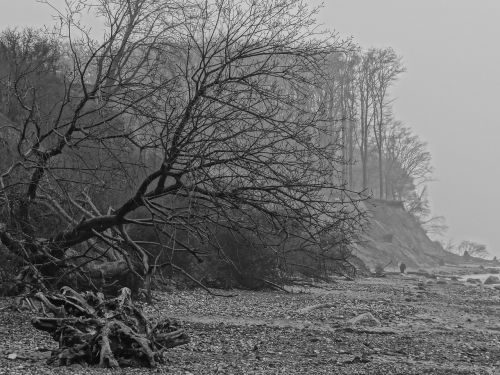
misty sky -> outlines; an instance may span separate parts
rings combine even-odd
[[[363,47],[393,47],[402,57],[407,70],[393,91],[393,95],[397,98],[394,107],[396,117],[412,127],[419,136],[427,142],[432,153],[436,181],[430,184],[430,192],[435,214],[445,216],[450,227],[448,236],[458,241],[468,239],[488,244],[489,252],[500,257],[500,201],[499,197],[500,173],[500,123],[499,119],[500,97],[500,51],[498,47],[500,35],[500,0],[375,0],[327,0],[320,16],[322,22],[345,36],[351,36]]]
[[[500,177],[500,125],[497,111],[500,107],[500,0],[325,0],[325,8],[320,15],[320,21],[346,37],[352,36],[361,47],[394,47],[408,69],[392,92],[397,99],[393,105],[396,117],[411,127],[424,140],[428,142],[433,158],[435,181],[429,186],[435,214],[445,216],[450,227],[448,236],[458,242],[464,239],[487,243],[490,253],[500,256],[500,200],[498,196]],[[0,25],[2,29],[9,26],[41,25],[51,22],[51,9],[32,0],[1,0]],[[61,4],[62,0],[55,0],[53,4]]]

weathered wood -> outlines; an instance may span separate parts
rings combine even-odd
[[[141,310],[132,303],[130,288],[122,288],[118,296],[105,301],[103,294],[88,292],[80,294],[68,287],[64,287],[59,294],[51,294],[37,293],[35,297],[40,301],[45,310],[53,316],[33,318],[32,323],[35,328],[51,333],[53,339],[59,343],[59,348],[53,351],[49,362],[61,366],[82,363],[104,367],[141,366],[154,367],[163,361],[163,352],[167,349],[187,343],[189,339],[183,330],[178,328],[172,321],[166,320],[154,325],[146,319]]]

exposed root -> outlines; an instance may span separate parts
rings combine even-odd
[[[187,343],[189,339],[185,333],[169,320],[153,325],[145,318],[141,310],[132,303],[130,289],[126,288],[121,289],[120,293],[116,298],[105,300],[101,293],[86,292],[81,294],[68,287],[63,287],[60,294],[46,294],[39,292],[35,296],[41,303],[44,308],[51,316],[33,318],[32,323],[35,328],[51,333],[53,338],[59,343],[59,348],[53,351],[49,362],[60,366],[81,363],[103,367],[142,366],[154,367],[163,361],[163,353],[166,349]]]

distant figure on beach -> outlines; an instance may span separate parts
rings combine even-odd
[[[400,267],[400,271],[401,273],[405,273],[406,267],[405,263],[401,262]]]

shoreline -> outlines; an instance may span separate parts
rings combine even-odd
[[[365,374],[382,375],[403,374],[476,374],[485,375],[495,373],[500,366],[500,343],[499,339],[500,291],[457,281],[426,280],[422,277],[388,275],[382,278],[365,278],[352,281],[340,279],[328,284],[317,284],[316,288],[299,288],[293,293],[270,291],[261,292],[234,291],[238,296],[227,298],[210,296],[201,290],[176,290],[169,293],[155,292],[155,305],[145,307],[145,313],[152,318],[174,316],[180,321],[191,337],[191,343],[166,351],[167,362],[156,370],[144,369],[130,369],[128,373],[139,375],[151,375],[157,372],[182,375],[197,374]],[[105,370],[73,366],[65,368],[54,368],[44,364],[42,349],[47,350],[56,345],[46,334],[34,330],[29,323],[32,313],[15,313],[5,310],[0,312],[0,331],[4,340],[0,343],[0,374],[44,374],[49,375],[72,374],[121,374],[123,370]],[[13,300],[1,298],[0,308]],[[368,317],[367,321],[354,323],[360,316]],[[15,352],[19,356],[11,361],[7,356]]]

